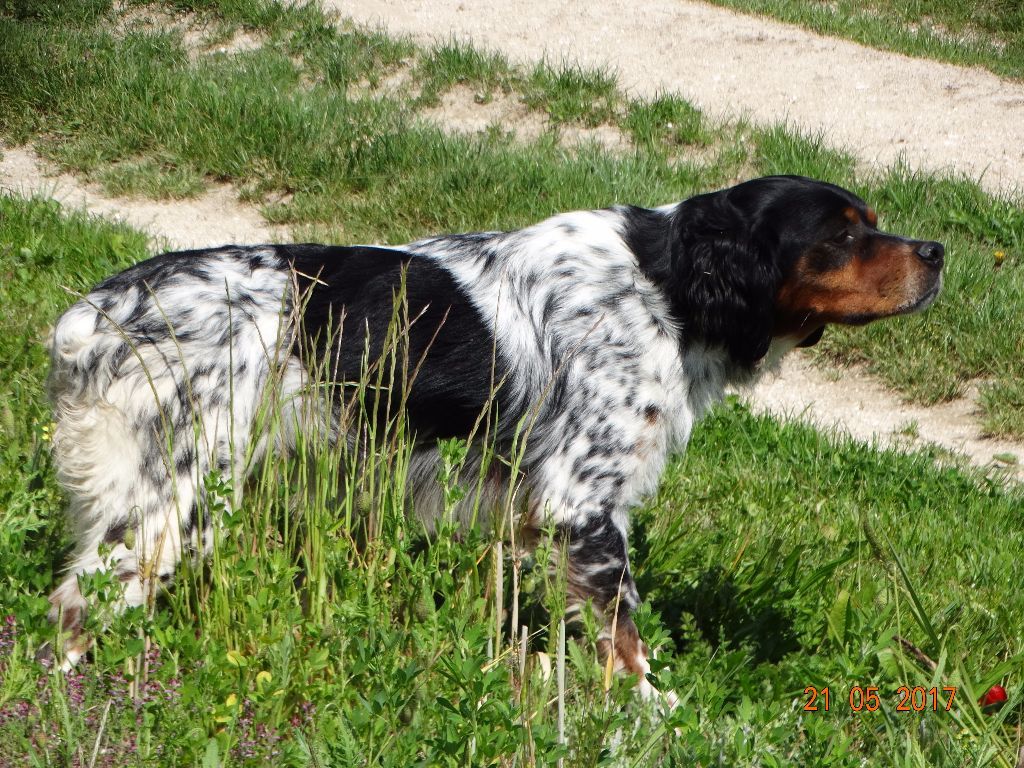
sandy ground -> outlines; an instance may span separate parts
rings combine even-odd
[[[360,23],[370,23],[423,40],[460,36],[504,52],[516,61],[532,61],[544,55],[598,66],[613,65],[628,89],[646,96],[665,89],[678,91],[711,113],[726,116],[746,115],[770,123],[785,114],[796,127],[824,131],[832,141],[849,144],[868,162],[891,163],[901,156],[925,169],[951,168],[983,179],[989,190],[1024,189],[1024,88],[982,72],[882,53],[697,3],[649,0],[642,15],[622,0],[595,0],[571,9],[534,0],[386,3],[378,0],[326,1]],[[780,376],[766,381],[748,396],[755,409],[806,420],[866,442],[907,447],[931,443],[964,456],[978,467],[999,467],[1010,476],[1024,479],[1024,443],[983,438],[971,398],[932,408],[911,406],[862,371],[821,372],[797,353],[786,360]],[[52,171],[28,148],[0,148],[0,191],[51,196],[70,206],[124,221],[154,236],[158,246],[189,247],[233,242],[254,243],[285,239],[288,232],[267,225],[255,208],[239,203],[233,189],[220,184],[194,200],[166,202],[107,198],[95,187]],[[497,118],[529,139],[541,128],[515,104],[483,105],[478,120],[468,116],[457,92],[425,117],[443,122],[458,110],[458,130],[481,130]],[[994,457],[1019,456],[1016,466]]]
[[[158,247],[188,248],[229,243],[256,244],[282,239],[288,232],[267,224],[256,208],[239,203],[234,189],[229,185],[215,185],[202,195],[193,199],[176,201],[158,201],[142,199],[114,199],[104,196],[97,186],[84,184],[72,175],[55,174],[30,150],[23,148],[6,148],[0,145],[0,192],[10,192],[26,196],[36,195],[54,198],[65,205],[126,223],[153,236]]]
[[[885,447],[908,448],[935,445],[964,457],[973,465],[993,470],[1008,477],[1024,481],[1024,443],[983,437],[978,422],[978,409],[972,397],[928,407],[907,403],[873,377],[855,369],[823,371],[812,364],[806,355],[792,353],[784,360],[780,375],[762,381],[754,391],[746,396],[755,412],[769,412],[783,417],[803,419],[827,430],[850,436],[857,440]]]
[[[810,132],[823,132],[833,143],[847,146],[865,162],[887,166],[903,158],[911,167],[955,171],[980,180],[988,191],[1024,190],[1024,84],[1006,82],[984,70],[947,65],[874,50],[786,25],[684,0],[646,0],[641,6],[630,0],[589,0],[585,3],[562,3],[540,0],[325,0],[325,5],[359,23],[377,26],[427,42],[457,37],[503,53],[515,62],[533,62],[543,57],[614,69],[627,92],[647,97],[663,91],[677,92],[712,115],[729,118],[745,116],[756,122],[773,124],[783,120]]]

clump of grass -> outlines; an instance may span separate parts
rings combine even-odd
[[[680,97],[672,95],[662,95],[652,100],[632,103],[627,114],[622,122],[624,127],[632,136],[634,143],[648,148],[675,147],[707,143],[709,134],[702,113]]]
[[[285,38],[289,49],[302,59],[305,77],[341,91],[364,82],[372,88],[377,88],[382,80],[406,64],[417,50],[409,41],[388,36],[380,32],[352,29],[339,34],[335,26],[307,7],[298,21],[289,18],[290,24],[279,34]]]
[[[519,78],[505,58],[498,54],[482,51],[464,42],[452,40],[436,46],[422,54],[416,65],[415,74],[422,84],[422,99],[426,102],[436,101],[439,94],[455,85],[466,85],[477,89],[486,101],[495,90],[508,91],[519,82]]]
[[[129,161],[113,164],[98,170],[96,174],[97,179],[108,195],[128,197],[146,197],[154,199],[180,199],[196,196],[206,189],[205,180],[194,169],[176,164],[162,164],[153,156],[136,161]]]
[[[309,20],[322,18],[322,14],[316,3],[302,2],[287,7],[282,4],[263,0],[165,0],[161,5],[182,13],[196,13],[209,18],[221,19],[230,24],[242,25],[247,27],[273,30],[283,25],[292,26],[296,18],[304,18]],[[150,0],[129,0],[128,4],[139,6],[151,5]]]
[[[70,4],[57,0],[0,0],[0,15],[25,20],[32,19],[75,26],[77,25],[88,26],[105,17],[112,9],[112,0],[84,0],[78,3]]]
[[[894,433],[900,436],[912,439],[920,438],[920,425],[918,419],[909,419],[898,426],[894,431]]]
[[[979,403],[984,414],[983,427],[988,434],[996,436],[1018,436],[1024,434],[1024,386],[1015,368],[1009,375],[998,377],[998,382],[985,384],[981,387]]]
[[[532,109],[546,112],[553,123],[558,124],[579,123],[589,128],[614,121],[621,99],[615,76],[609,72],[583,68],[578,65],[566,64],[555,66],[547,62],[541,62],[530,73],[525,84],[524,101]]]
[[[783,125],[754,129],[751,134],[755,145],[754,160],[758,171],[766,175],[775,174],[796,174],[824,180],[843,186],[851,186],[855,176],[855,161],[852,155],[844,151],[834,149],[827,144],[822,134],[806,135]]]

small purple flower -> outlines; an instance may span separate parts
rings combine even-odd
[[[260,764],[266,764],[271,758],[281,755],[278,745],[282,738],[277,729],[262,722],[256,722],[256,717],[253,705],[249,699],[245,699],[242,704],[242,708],[237,721],[239,739],[233,750],[236,758],[243,760],[255,760]]]
[[[13,650],[17,631],[16,620],[14,615],[7,615],[0,626],[0,659],[5,658],[11,654]]]
[[[68,699],[76,708],[80,708],[85,698],[85,675],[79,671],[72,670],[65,675]]]
[[[3,675],[7,665],[7,660],[13,652],[17,633],[16,621],[14,615],[7,615],[0,626],[0,681],[3,681]]]

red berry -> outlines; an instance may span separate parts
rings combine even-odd
[[[979,704],[985,711],[993,711],[997,710],[1005,704],[1008,698],[1005,688],[997,684],[991,687],[979,700]]]

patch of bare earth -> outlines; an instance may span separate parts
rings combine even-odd
[[[412,60],[405,60],[397,67],[372,83],[365,78],[355,85],[349,87],[349,95],[351,99],[367,94],[372,94],[378,97],[401,97],[411,99],[415,99],[420,96],[421,90],[414,74],[413,64]]]
[[[548,130],[548,123],[540,113],[530,111],[515,94],[498,91],[489,95],[482,94],[465,85],[456,85],[440,95],[438,104],[419,110],[422,118],[447,132],[475,134],[488,131],[493,127],[505,133],[513,133],[517,139],[524,141],[534,141]]]
[[[257,244],[281,239],[287,237],[287,229],[269,226],[255,207],[239,203],[234,187],[224,184],[213,185],[196,198],[182,201],[157,201],[133,198],[112,198],[104,195],[98,186],[84,184],[73,176],[56,172],[35,153],[27,148],[11,148],[0,146],[0,192],[26,196],[43,196],[55,199],[69,207],[121,221],[149,234],[159,241],[158,245],[176,248],[188,248],[230,243]]]
[[[554,126],[540,113],[529,109],[517,94],[500,92],[483,95],[465,85],[457,85],[442,94],[437,105],[420,110],[421,117],[448,132],[473,134],[495,129],[514,135],[517,140],[525,142],[533,141],[550,130],[556,130],[561,144],[568,149],[594,143],[608,151],[624,151],[631,148],[631,141],[617,127],[609,125],[590,127],[571,125]]]
[[[779,374],[762,381],[753,391],[744,394],[754,411],[807,421],[820,428],[884,447],[912,449],[927,446],[936,446],[950,453],[949,460],[964,459],[972,465],[1009,478],[1024,480],[1024,442],[986,437],[981,427],[980,413],[973,396],[963,398],[929,407],[906,402],[871,375],[856,367],[824,371],[815,366],[805,354],[793,353],[784,360]]]

